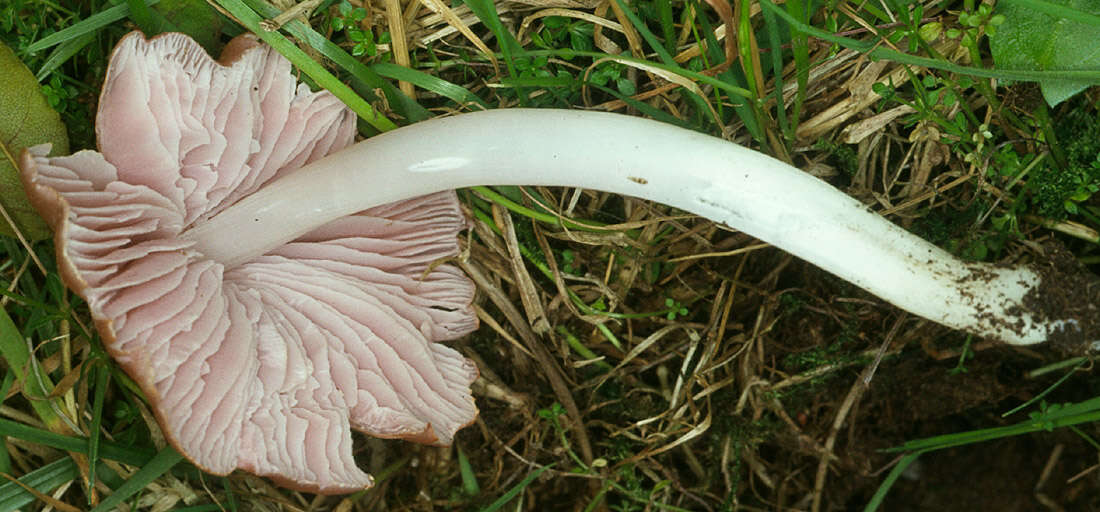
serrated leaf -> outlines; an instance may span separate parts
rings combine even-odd
[[[53,144],[52,154],[67,154],[69,150],[67,133],[58,113],[49,106],[38,82],[30,71],[5,44],[0,43],[0,203],[23,235],[29,240],[39,240],[50,236],[49,228],[27,201],[18,173],[16,162],[25,147],[49,142]],[[0,234],[12,236],[14,232],[12,226],[0,216]]]
[[[1100,26],[1076,20],[1066,16],[1055,16],[1041,12],[1015,1],[997,2],[996,12],[1004,16],[1005,21],[990,38],[990,47],[995,64],[999,69],[1058,71],[1100,69],[1100,46],[1095,43],[1100,40]],[[1095,83],[1088,81],[1053,78],[1040,81],[1041,90],[1048,104],[1054,106]],[[1044,3],[1067,8],[1070,13],[1074,11],[1095,15],[1100,13],[1100,0],[1049,0]]]

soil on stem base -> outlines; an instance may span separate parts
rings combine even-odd
[[[1094,342],[1100,342],[1100,278],[1082,266],[1072,254],[1059,246],[1048,245],[1049,260],[1034,267],[1042,279],[1040,285],[1023,298],[1025,306],[1038,314],[1040,320],[1064,320],[1065,324],[1062,329],[1051,334],[1047,341],[1051,346],[1068,353],[1084,353],[1089,351]]]

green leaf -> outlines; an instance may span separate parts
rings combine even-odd
[[[494,3],[490,0],[462,0],[465,4],[494,35],[499,41],[501,52],[510,77],[517,77],[516,60],[522,57],[525,52],[512,33],[507,30],[502,23]],[[527,98],[525,93],[517,91],[522,106],[526,106]]]
[[[47,398],[53,389],[53,384],[37,364],[31,364],[32,360],[29,348],[22,334],[4,308],[0,306],[0,355],[16,378],[23,385],[23,394],[28,396],[31,407],[45,424],[52,429],[61,430],[62,421],[56,412],[52,408],[54,404]]]
[[[377,112],[369,103],[347,86],[278,31],[266,31],[260,25],[264,19],[241,0],[212,0],[235,18],[245,27],[289,60],[296,67],[322,87],[330,91],[356,113],[359,117],[379,131],[383,132],[396,128],[394,123]]]
[[[200,44],[210,55],[219,55],[221,47],[220,38],[223,18],[204,0],[161,0],[155,9],[149,9],[147,0],[127,0],[130,18],[148,38],[167,32],[180,32],[186,34]]]
[[[997,14],[1004,16],[1004,21],[990,38],[990,46],[996,67],[1004,69],[1050,71],[1091,70],[1100,69],[1100,47],[1096,43],[1100,38],[1100,26],[1093,22],[1096,14],[1100,14],[1100,0],[1011,0],[997,3]],[[1048,104],[1053,107],[1096,82],[1087,80],[1059,79],[1051,78],[1040,81],[1041,89]]]
[[[57,45],[43,64],[41,65],[36,74],[36,80],[43,81],[50,74],[83,49],[95,39],[96,34],[89,32],[65,41]]]
[[[480,512],[494,512],[502,508],[518,495],[545,471],[551,466],[543,466],[534,471],[488,506],[480,510]]]
[[[56,434],[47,430],[0,418],[0,435],[19,439],[35,445],[41,445],[51,447],[60,450],[83,453],[87,448],[89,443],[87,439]],[[150,448],[125,446],[102,441],[99,447],[100,459],[108,459],[134,466],[142,466],[151,460],[157,453]]]
[[[103,10],[65,28],[51,34],[33,43],[26,48],[26,52],[32,54],[55,45],[60,44],[86,34],[93,33],[130,15],[129,4],[120,4],[110,8]],[[144,4],[150,6],[155,5],[160,0],[145,0]]]
[[[159,21],[153,16],[152,12],[144,3],[139,0],[127,0],[130,10],[130,18],[147,37],[151,37],[156,35],[163,31]]]
[[[204,0],[163,0],[154,8],[173,26],[172,30],[180,31],[190,36],[212,55],[220,54],[221,46],[219,39],[222,29],[222,17]]]
[[[50,231],[45,223],[27,201],[18,173],[16,162],[25,147],[47,142],[53,144],[53,154],[68,154],[68,136],[58,113],[50,107],[35,77],[7,46],[0,43],[0,204],[27,240],[37,240],[49,237]],[[15,235],[12,226],[0,215],[0,234]]]
[[[480,492],[480,487],[476,475],[469,460],[460,446],[456,445],[463,492],[468,496],[477,496]]]
[[[62,458],[34,470],[20,478],[19,482],[40,492],[48,494],[58,487],[72,481],[80,475],[75,464],[71,458]],[[19,484],[11,481],[6,481],[0,485],[0,512],[11,512],[18,511],[36,501],[36,497]]]
[[[865,41],[839,36],[831,32],[814,27],[795,18],[770,0],[758,0],[762,7],[773,12],[799,32],[863,53],[872,59],[879,59],[895,61],[899,63],[979,77],[985,77],[1009,80],[1042,82],[1053,79],[1062,79],[1084,81],[1091,83],[1100,84],[1100,67],[1093,66],[1087,69],[1047,70],[1023,69],[988,69],[983,67],[959,65],[947,60],[906,54],[882,45],[873,40]],[[1015,2],[1028,2],[1039,3],[1041,0],[1007,0]],[[957,118],[965,120],[965,115]],[[863,8],[870,8],[865,3]],[[700,80],[705,83],[710,83],[705,80]]]
[[[145,489],[149,484],[166,473],[183,460],[183,456],[170,447],[165,447],[145,465],[135,473],[124,483],[92,510],[92,512],[106,512],[114,509]]]
[[[381,89],[394,111],[409,121],[418,121],[430,118],[431,114],[415,101],[402,93],[396,86],[380,77],[378,72],[351,56],[344,49],[328,40],[325,35],[318,33],[308,25],[298,20],[292,20],[282,28],[302,43],[315,49],[353,77],[352,86],[359,95],[369,101],[378,99],[371,89]],[[264,0],[247,0],[246,4],[264,17],[273,18],[281,12]],[[426,73],[416,72],[426,77],[432,77]],[[418,83],[412,82],[418,86],[425,87]]]

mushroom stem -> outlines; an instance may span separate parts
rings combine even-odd
[[[775,159],[723,140],[658,122],[615,114],[558,110],[503,109],[430,120],[380,135],[306,166],[255,193],[184,234],[205,255],[230,267],[242,263],[332,220],[374,206],[443,190],[479,185],[532,185],[582,187],[657,201],[730,226],[794,254],[914,314],[954,328],[1015,344],[1034,344],[1053,334],[1080,328],[1073,319],[1055,318],[1025,305],[1042,280],[1037,270],[964,262],[873,213],[862,204],[824,182]]]

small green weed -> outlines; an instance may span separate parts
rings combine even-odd
[[[689,312],[688,308],[684,306],[679,302],[671,298],[665,298],[665,305],[667,309],[666,318],[668,320],[675,320],[679,316],[686,316]]]
[[[975,9],[972,3],[957,15],[958,28],[947,29],[945,35],[950,39],[958,39],[961,46],[968,50],[972,58],[976,56],[980,58],[982,51],[980,46],[983,36],[994,37],[997,32],[997,28],[1005,23],[1006,19],[1003,14],[994,14],[992,6],[986,3],[982,3]]]
[[[814,142],[814,149],[825,152],[829,157],[828,162],[847,176],[854,176],[858,170],[859,166],[859,160],[856,152],[851,145],[842,144],[827,138],[821,138]]]
[[[595,48],[593,40],[594,27],[591,22],[558,16],[549,16],[542,19],[543,29],[532,34],[532,42],[541,49],[557,49],[565,47],[583,51],[591,51]]]
[[[1039,166],[1032,171],[1032,176],[1028,183],[1032,201],[1039,214],[1054,219],[1062,219],[1068,216],[1087,213],[1079,206],[1089,201],[1100,189],[1100,121],[1097,117],[1097,108],[1082,98],[1073,101],[1066,107],[1054,126],[1053,133],[1057,140],[1048,141],[1057,152],[1054,162]]]
[[[566,410],[560,403],[555,402],[546,408],[539,409],[536,413],[539,418],[549,423],[553,431],[560,442],[563,449],[577,466],[573,471],[586,472],[591,470],[572,449],[572,443],[570,442],[567,430],[562,423],[560,418],[566,415]]]
[[[353,7],[347,0],[343,0],[337,6],[338,15],[331,18],[330,23],[331,29],[337,32],[343,32],[352,46],[350,52],[354,57],[375,57],[378,53],[374,33],[370,30],[363,30],[361,23],[367,16],[367,10],[362,7]]]
[[[69,133],[72,150],[94,147],[95,137],[92,125],[94,98],[98,93],[98,83],[105,70],[103,61],[115,39],[113,35],[105,38],[92,38],[86,42],[72,41],[68,43],[79,43],[79,52],[63,61],[58,60],[62,48],[30,54],[27,49],[35,42],[79,20],[81,14],[61,4],[41,4],[32,0],[12,0],[0,6],[0,41],[11,47],[25,64],[35,73],[50,104],[59,113]],[[100,8],[98,1],[84,7],[93,10]]]
[[[843,342],[839,341],[826,346],[818,347],[802,352],[788,354],[783,359],[783,367],[794,372],[800,372],[824,366],[832,365],[842,361],[845,357]]]

